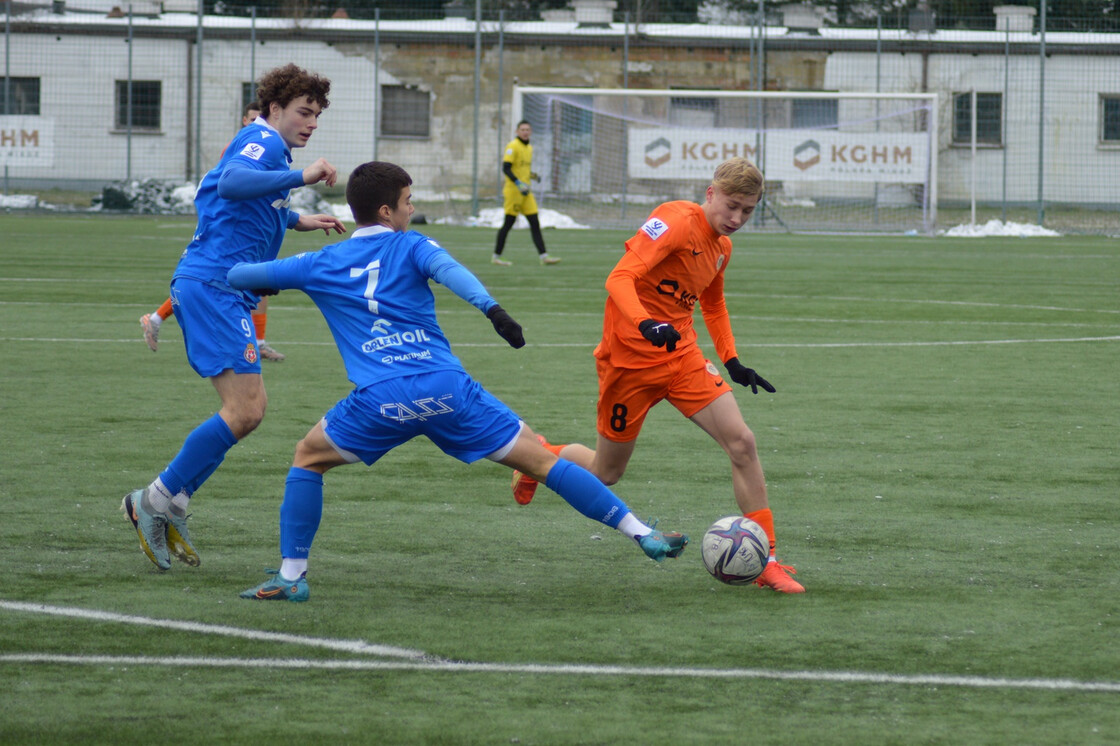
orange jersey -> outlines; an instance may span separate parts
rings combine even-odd
[[[674,201],[660,205],[625,246],[626,252],[607,278],[606,286],[609,296],[606,302],[602,339],[594,355],[619,368],[643,368],[662,364],[669,358],[683,355],[698,342],[692,319],[698,301],[721,362],[737,356],[723,293],[725,271],[730,260],[732,248],[730,239],[717,233],[710,225],[701,206],[690,201]],[[645,319],[671,323],[682,336],[674,352],[655,347],[642,336],[637,325]]]

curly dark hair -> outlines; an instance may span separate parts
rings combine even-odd
[[[257,82],[256,96],[260,104],[262,113],[267,116],[272,103],[276,103],[282,108],[286,107],[292,100],[305,96],[314,102],[319,104],[322,110],[326,110],[329,105],[328,97],[331,83],[328,79],[303,69],[293,63],[273,69],[263,74]]]

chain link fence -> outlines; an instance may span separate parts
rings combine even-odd
[[[6,0],[0,118],[0,162],[4,195],[34,194],[37,202],[86,208],[110,186],[150,180],[194,184],[215,162],[239,124],[256,76],[291,61],[332,79],[331,104],[307,147],[294,153],[294,168],[324,156],[345,173],[366,159],[392,160],[413,175],[417,200],[428,217],[468,221],[500,205],[500,158],[514,128],[512,102],[515,85],[599,89],[936,93],[937,224],[934,229],[994,218],[1042,224],[1060,231],[1120,234],[1120,46],[1120,33],[1091,31],[1101,24],[1062,22],[1063,31],[1047,31],[1044,16],[1031,6],[1008,6],[980,19],[897,12],[882,16],[871,26],[835,27],[805,5],[687,25],[641,22],[628,11],[604,7],[536,13],[472,12],[472,3],[448,3],[441,17],[366,9],[357,19],[336,8],[332,17],[199,16],[172,2],[20,4]],[[667,115],[699,126],[718,109],[692,94]],[[785,129],[829,128],[817,105],[810,121],[782,123]],[[326,196],[341,203],[341,189]],[[112,206],[130,208],[128,197]]]

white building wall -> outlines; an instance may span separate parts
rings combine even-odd
[[[1048,201],[1085,204],[1117,204],[1120,200],[1120,149],[1099,144],[1099,96],[1103,93],[1120,94],[1120,57],[1052,55],[1046,61],[1044,160],[1046,164],[1044,198]],[[1005,94],[1005,56],[930,54],[926,63],[921,54],[885,54],[880,62],[882,92],[913,92],[921,89],[924,63],[928,90],[939,93],[938,132],[939,199],[946,201],[968,201],[972,196],[973,173],[971,148],[953,143],[953,93],[972,91]],[[1007,91],[1003,101],[1004,147],[977,147],[974,190],[978,201],[997,201],[1003,199],[1005,156],[1007,200],[1011,202],[1032,202],[1038,199],[1038,171],[1040,99],[1039,93],[1040,65],[1038,55],[1011,55],[1007,61]],[[835,53],[829,57],[823,88],[844,91],[875,90],[876,56],[871,53]]]
[[[114,129],[115,81],[129,79],[127,43],[124,39],[98,36],[13,34],[11,76],[40,78],[40,116],[54,121],[54,159],[51,167],[9,165],[8,178],[80,182],[120,181],[128,175],[129,139],[123,129]],[[241,86],[269,69],[292,62],[332,79],[331,105],[320,119],[320,126],[307,147],[293,152],[293,167],[301,168],[324,156],[345,174],[358,164],[372,158],[374,146],[374,65],[362,56],[348,56],[334,48],[315,41],[257,45],[254,63],[249,43],[209,39],[205,44],[202,62],[201,167],[204,172],[213,165],[241,122]],[[196,123],[193,82],[196,70],[194,44],[174,39],[133,39],[132,80],[161,80],[160,132],[152,133],[134,128],[131,140],[131,178],[185,179],[194,172],[195,158],[188,142]],[[391,77],[382,75],[383,82],[392,82]]]
[[[318,158],[325,158],[337,167],[344,178],[355,166],[372,158],[374,146],[374,64],[363,57],[346,55],[335,47],[316,42],[289,41],[282,44],[258,44],[254,55],[246,41],[206,41],[203,58],[203,170],[211,167],[240,122],[241,86],[273,68],[293,63],[331,80],[330,105],[320,118],[318,128],[306,147],[293,151],[293,168],[304,168]],[[219,117],[210,116],[209,112],[220,112]]]
[[[115,80],[128,80],[128,58],[126,41],[118,38],[21,34],[12,36],[11,77],[38,77],[40,81],[40,116],[54,121],[54,156],[51,168],[9,166],[9,178],[92,180],[124,179],[129,158],[128,139],[123,130],[114,129]],[[184,177],[186,161],[186,91],[182,72],[187,60],[187,45],[181,42],[136,40],[133,46],[133,80],[162,80],[161,131],[157,134],[134,134],[130,148],[133,177]]]
[[[296,39],[252,45],[246,38],[230,42],[210,37],[203,44],[202,138],[201,169],[210,168],[240,122],[241,84],[277,65],[294,62],[332,79],[331,104],[308,148],[295,153],[294,167],[303,167],[319,156],[329,159],[345,175],[357,164],[374,157],[377,104],[373,40],[336,45]],[[113,127],[114,81],[127,79],[129,70],[126,30],[114,27],[115,35],[11,33],[10,68],[12,76],[41,78],[41,116],[54,120],[55,159],[50,169],[10,164],[8,177],[44,181],[103,182],[125,178],[129,160],[129,138]],[[1052,55],[1046,62],[1045,200],[1052,202],[1120,204],[1120,148],[1101,146],[1098,141],[1100,93],[1120,94],[1120,56]],[[940,94],[938,181],[941,201],[966,201],[972,196],[973,166],[970,149],[951,144],[953,93],[974,88],[987,92],[1004,92],[1004,55],[922,54],[876,54],[836,51],[828,56],[821,88],[842,91],[873,91],[879,74],[881,91],[916,92],[925,87]],[[138,38],[132,44],[132,78],[162,81],[161,131],[156,134],[135,132],[131,142],[131,177],[198,178],[191,142],[195,120],[192,80],[196,70],[193,40]],[[1005,156],[1007,198],[1014,203],[1037,200],[1038,178],[1039,62],[1037,55],[1011,55],[1003,114],[1005,131],[1004,147],[981,148],[975,158],[975,196],[985,202],[1003,198]],[[407,82],[431,91],[433,106],[430,138],[381,139],[376,145],[378,157],[412,165],[413,176],[419,184],[470,187],[473,111],[470,105],[438,106],[441,97],[464,92],[474,80],[416,72]],[[490,151],[509,134],[494,136],[495,104],[485,92],[481,115],[481,182],[498,181]],[[381,83],[398,83],[387,71],[399,49],[382,44]],[[854,185],[852,193],[862,195],[867,185]]]

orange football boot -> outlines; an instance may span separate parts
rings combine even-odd
[[[762,574],[755,580],[755,584],[764,588],[770,588],[781,593],[805,593],[805,588],[790,576],[797,573],[793,567],[780,564],[775,558],[771,558]]]

